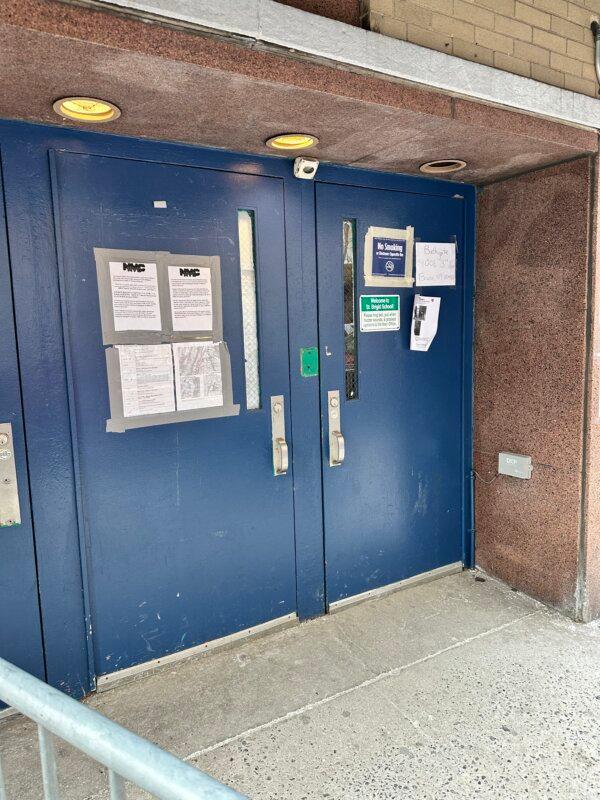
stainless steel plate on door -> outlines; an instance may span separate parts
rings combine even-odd
[[[11,423],[0,423],[0,527],[19,525],[21,521],[16,472],[13,443],[12,428]]]

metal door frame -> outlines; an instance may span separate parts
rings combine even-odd
[[[0,139],[8,236],[13,272],[17,346],[22,370],[22,398],[26,416],[32,509],[36,522],[36,542],[39,564],[39,582],[48,682],[80,697],[96,687],[89,660],[92,631],[82,599],[87,592],[86,545],[78,524],[76,479],[73,458],[73,408],[69,398],[49,153],[57,150],[277,177],[283,180],[285,244],[287,268],[291,438],[293,450],[297,612],[301,620],[325,613],[325,578],[321,457],[320,380],[300,376],[300,348],[318,345],[316,250],[315,182],[294,179],[291,159],[233,153],[181,144],[139,139],[15,121],[0,121]],[[321,164],[317,181],[447,196],[460,192],[465,197],[465,275],[463,331],[463,365],[464,563],[472,564],[472,497],[471,493],[473,285],[475,188],[461,184]],[[44,313],[38,313],[42,296]]]

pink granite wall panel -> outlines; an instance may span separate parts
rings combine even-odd
[[[476,480],[476,562],[508,583],[575,615],[580,526],[581,479],[586,343],[586,307],[588,266],[590,170],[590,159],[584,158],[490,185],[479,195],[475,357],[475,467],[479,476]],[[495,475],[498,451],[510,451],[533,456],[534,471],[530,481],[501,476],[486,485]]]
[[[600,209],[599,166],[596,158],[595,171],[595,203],[592,209],[592,298],[592,334],[590,346],[590,373],[588,381],[588,410],[586,477],[586,514],[585,537],[584,578],[582,593],[583,618],[587,620],[600,618],[600,276],[598,272],[600,265]]]

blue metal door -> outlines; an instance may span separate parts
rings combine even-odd
[[[20,385],[15,335],[11,280],[8,255],[2,185],[0,181],[0,313],[0,421],[11,424],[12,436],[1,448],[16,465],[21,524],[0,527],[0,656],[44,680],[45,670],[42,643],[35,550],[30,506]]]
[[[464,295],[463,288],[465,203],[464,198],[412,192],[319,183],[316,187],[317,246],[319,298],[319,331],[322,359],[323,482],[327,600],[329,604],[463,560],[464,499],[466,470],[464,460],[465,435],[463,396],[464,359],[463,352]],[[421,289],[366,287],[363,274],[364,242],[368,227],[403,228],[414,225],[416,237],[429,242],[457,242],[457,286]],[[442,297],[438,333],[428,352],[410,351],[410,324],[414,293]],[[400,331],[359,332],[359,295],[400,294]],[[339,390],[341,431],[345,439],[345,458],[342,465],[329,467],[328,393],[332,390]],[[354,261],[354,287],[350,286],[350,261]]]
[[[286,423],[290,430],[283,183],[279,178],[121,158],[59,152],[55,157],[54,188],[66,343],[70,377],[75,459],[78,475],[81,525],[84,536],[95,671],[100,676],[296,612],[293,516],[292,475],[272,476],[270,396],[284,395]],[[93,247],[160,251],[221,256],[224,336],[231,355],[234,401],[241,404],[240,416],[150,427],[115,435],[104,430],[109,408]],[[252,211],[255,219],[261,408],[246,410],[238,232],[239,209]]]

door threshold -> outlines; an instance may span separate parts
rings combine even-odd
[[[292,613],[217,639],[149,661],[102,676],[97,677],[96,688],[98,692],[107,691],[116,685],[140,676],[163,666],[192,658],[210,652],[228,647],[247,638],[259,636],[273,630],[292,626],[299,623],[297,612]]]
[[[399,581],[349,597],[335,601],[328,606],[329,613],[335,613],[348,606],[363,602],[370,599],[383,596],[397,591],[424,583],[443,577],[462,572],[463,568],[463,562],[455,562]]]

